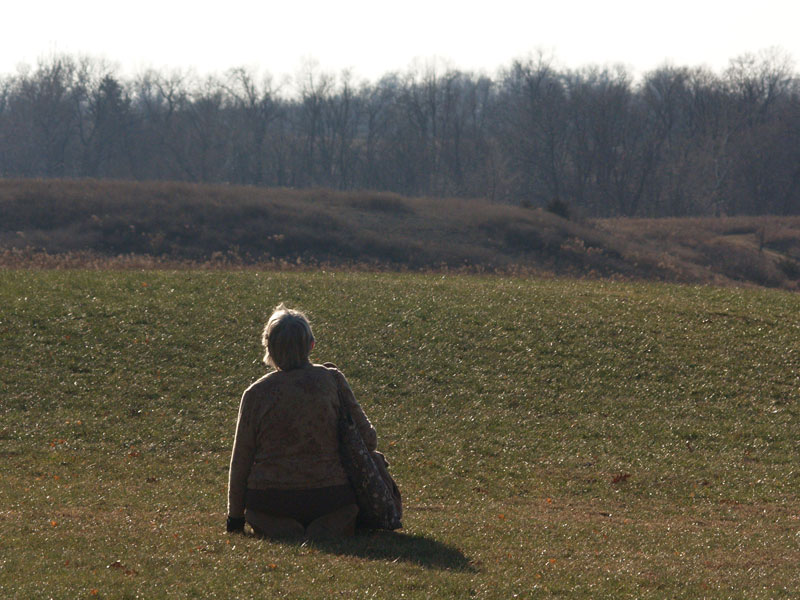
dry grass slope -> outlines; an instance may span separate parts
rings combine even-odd
[[[667,219],[619,219],[598,221],[597,225],[619,238],[625,238],[632,244],[646,246],[663,253],[663,266],[675,273],[675,280],[702,281],[709,276],[713,281],[746,282],[764,286],[797,289],[800,278],[800,217],[742,217]]]
[[[406,198],[390,193],[278,189],[162,182],[148,183],[88,180],[1,180],[0,189],[0,267],[92,268],[261,267],[292,269],[324,265],[333,267],[402,270],[436,269],[657,280],[689,283],[744,284],[797,289],[800,276],[800,217],[740,217],[713,219],[622,219],[574,222],[542,210],[491,204],[477,200]]]

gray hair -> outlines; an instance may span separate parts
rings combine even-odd
[[[284,371],[300,367],[307,363],[314,339],[310,324],[305,314],[300,311],[289,309],[282,302],[274,311],[267,323],[262,334],[262,344],[266,350],[264,358],[265,364]]]

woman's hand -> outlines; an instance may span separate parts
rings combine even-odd
[[[244,517],[235,518],[228,515],[227,520],[226,529],[228,533],[243,533],[244,529],[245,521]]]

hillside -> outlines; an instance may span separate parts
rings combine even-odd
[[[304,265],[411,270],[447,269],[643,279],[696,283],[750,284],[797,290],[800,276],[800,217],[746,217],[689,219],[570,221],[541,210],[469,200],[407,198],[387,193],[343,192],[155,182],[146,183],[92,180],[1,180],[0,185],[0,264],[7,267],[56,266],[231,266],[258,265],[296,268]]]

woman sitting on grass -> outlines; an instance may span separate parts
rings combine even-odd
[[[229,532],[242,531],[246,520],[257,534],[273,537],[296,536],[319,537],[353,535],[358,510],[356,499],[340,460],[337,423],[340,397],[346,402],[368,449],[373,452],[377,446],[377,434],[354,397],[342,373],[330,364],[322,365],[310,363],[308,358],[315,342],[309,323],[304,315],[281,304],[271,316],[263,332],[262,342],[266,350],[265,363],[277,369],[254,383],[245,391],[241,400],[230,467],[227,528]]]

